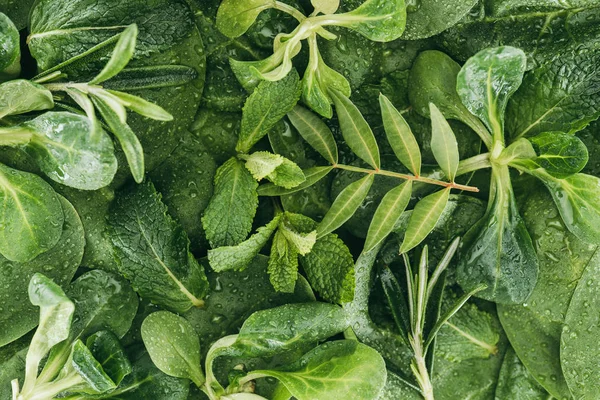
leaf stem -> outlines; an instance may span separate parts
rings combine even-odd
[[[307,17],[298,10],[295,8],[285,3],[279,1],[275,1],[275,9],[282,11],[290,15],[296,19],[300,23],[304,21]]]
[[[458,176],[466,174],[474,171],[491,167],[490,156],[490,152],[484,153],[471,157],[467,159],[460,161],[457,171],[456,175]]]
[[[472,192],[479,192],[479,189],[476,187],[458,184],[454,182],[448,182],[430,178],[408,174],[404,174],[386,170],[376,169],[377,170],[358,167],[342,164],[336,164],[332,167],[339,169],[368,174],[387,176],[405,180],[409,180],[436,185],[448,188]]]

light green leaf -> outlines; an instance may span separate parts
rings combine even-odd
[[[191,379],[199,388],[205,380],[201,367],[200,340],[192,325],[184,318],[166,311],[159,311],[151,314],[144,319],[141,328],[141,335],[145,346],[154,364],[163,372],[170,376]]]
[[[257,232],[244,242],[234,246],[225,246],[216,248],[208,251],[208,256],[209,262],[213,270],[220,272],[230,270],[235,270],[240,271],[246,268],[260,251],[264,247],[279,224],[280,216],[277,216],[266,225],[257,229]]]
[[[400,247],[400,253],[405,253],[420,244],[433,229],[441,216],[444,209],[448,201],[450,192],[450,188],[446,188],[425,197],[416,205],[412,213],[407,227],[405,233],[403,241]]]
[[[300,98],[301,88],[299,77],[294,68],[287,76],[280,80],[272,82],[268,81],[262,81],[250,96],[249,96],[244,105],[240,132],[236,150],[242,153],[246,153],[263,137],[267,134],[270,129],[294,107]]]
[[[275,7],[276,3],[274,0],[247,0],[243,1],[235,0],[224,0],[219,7],[217,14],[216,25],[221,32],[228,37],[233,38],[240,36],[245,33],[254,22],[260,13],[264,10]]]
[[[369,251],[386,238],[390,234],[406,208],[411,198],[412,190],[412,181],[407,181],[386,193],[372,218],[367,235],[363,251]]]
[[[136,182],[141,183],[144,177],[144,153],[140,141],[136,135],[127,124],[122,122],[120,117],[116,111],[102,98],[94,95],[90,98],[119,142],[124,152],[132,174]]]
[[[600,367],[596,362],[600,356],[600,350],[597,345],[600,332],[596,311],[600,305],[600,253],[597,251],[590,261],[573,294],[565,318],[565,324],[561,336],[560,356],[562,369],[569,388],[574,398],[579,399],[593,399],[600,391],[600,382],[596,378],[600,372]]]
[[[112,90],[107,90],[107,92],[120,99],[123,105],[127,108],[143,116],[159,121],[169,121],[173,120],[173,116],[161,107],[142,98],[128,93]]]
[[[341,130],[346,143],[355,154],[374,168],[378,169],[381,167],[379,149],[376,140],[370,127],[356,106],[345,96],[337,91],[333,90],[330,93],[334,101]]]
[[[121,33],[113,51],[110,59],[99,74],[88,83],[93,85],[101,83],[111,78],[121,72],[129,62],[133,56],[137,39],[138,29],[136,24],[130,25]]]
[[[293,293],[295,288],[296,282],[298,278],[298,254],[297,250],[288,240],[281,230],[278,230],[274,236],[269,259],[268,268],[269,279],[274,289],[279,292],[289,293]]]
[[[571,134],[559,132],[544,132],[528,139],[532,144],[538,156],[535,161],[539,166],[543,168],[550,174],[560,179],[579,172],[586,166],[589,157],[586,145],[578,138]]]
[[[214,193],[202,219],[207,238],[213,248],[223,246],[234,246],[245,240],[252,228],[252,223],[258,204],[258,196],[256,192],[257,184],[250,173],[245,167],[243,162],[232,157],[218,169],[215,176]]]
[[[316,11],[317,11],[324,14],[334,14],[339,7],[340,0],[311,0],[311,3]]]
[[[288,189],[292,189],[303,183],[306,179],[302,170],[298,165],[288,159],[284,158],[282,164],[275,169],[272,173],[267,176],[268,179],[276,185]]]
[[[454,134],[450,126],[435,104],[430,103],[430,111],[432,127],[431,149],[436,160],[447,178],[452,182],[454,181],[459,162],[459,158],[458,145]]]
[[[463,103],[470,112],[480,118],[496,138],[501,138],[504,132],[504,115],[508,100],[521,84],[527,63],[526,57],[522,50],[508,46],[485,49],[481,51],[467,61],[459,73],[457,79],[457,91]]]
[[[113,243],[119,270],[131,283],[133,288],[144,298],[173,311],[183,312],[194,306],[201,306],[205,303],[201,300],[209,287],[203,270],[189,250],[189,240],[184,230],[167,213],[167,209],[151,182],[138,185],[132,185],[122,190],[113,203],[108,216],[108,235]]]
[[[374,180],[374,175],[370,174],[354,182],[349,185],[337,196],[332,205],[317,228],[317,238],[321,238],[343,225],[347,220],[351,218],[354,213],[362,203],[366,197]]]
[[[503,150],[497,160],[498,163],[503,164],[509,164],[512,162],[518,162],[524,160],[532,160],[536,159],[537,155],[534,148],[529,140],[522,138],[515,141]]]
[[[9,260],[22,262],[29,261],[52,248],[61,237],[64,220],[64,214],[58,197],[50,185],[36,175],[16,170],[0,164],[0,231],[0,253]]]
[[[44,87],[36,83],[25,80],[19,79],[6,82],[0,84],[0,119],[6,116],[20,114],[32,111],[39,111],[54,108],[54,103],[52,93]]]
[[[338,161],[338,148],[332,133],[328,126],[317,116],[308,110],[300,106],[295,106],[287,115],[291,122],[305,141],[310,145],[329,162],[336,165]]]
[[[11,79],[17,77],[21,71],[20,59],[21,61],[20,42],[20,37],[18,29],[8,16],[1,12],[0,13],[0,81]],[[4,12],[8,4],[2,7]]]
[[[442,1],[430,0],[419,0],[418,2],[412,1],[407,1],[407,22],[406,29],[402,37],[405,40],[412,40],[428,38],[438,34],[453,26],[465,17],[477,3],[477,0],[446,0]]]
[[[320,181],[322,179],[334,168],[325,166],[323,167],[312,167],[302,171],[305,177],[305,181],[291,189],[287,189],[276,185],[272,183],[263,184],[258,187],[258,196],[281,196],[294,193],[309,187]]]
[[[381,42],[388,42],[397,39],[403,34],[406,24],[406,8],[404,0],[367,0],[357,8],[347,13],[323,16],[322,18],[327,18],[327,25],[333,25],[342,26],[354,30],[372,41]]]
[[[316,241],[316,230],[313,230],[307,233],[301,233],[297,232],[289,227],[285,223],[280,227],[280,231],[284,236],[293,246],[300,255],[306,255],[310,253]]]
[[[379,99],[383,122],[387,139],[391,146],[396,156],[415,176],[419,176],[421,171],[421,153],[417,142],[409,126],[398,110],[397,110],[385,95],[380,94]]]
[[[385,383],[387,374],[384,360],[377,351],[365,345],[352,340],[341,340],[323,344],[308,352],[293,364],[273,370],[259,370],[249,373],[255,376],[269,376],[278,379],[297,400],[327,400],[335,398],[350,398],[358,400],[366,400],[377,399],[382,391]]]
[[[106,373],[102,366],[81,340],[77,340],[73,346],[71,358],[72,366],[67,366],[66,368],[72,367],[79,375],[81,379],[90,388],[85,388],[84,391],[90,391],[97,394],[104,393],[115,389],[117,385],[112,380]]]
[[[285,158],[277,154],[273,154],[266,151],[259,151],[261,152],[256,152],[248,156],[245,160],[246,161],[245,165],[255,179],[259,181],[275,171],[283,162]]]

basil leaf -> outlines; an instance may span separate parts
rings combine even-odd
[[[152,360],[159,369],[170,376],[191,379],[199,388],[205,381],[204,375],[200,367],[200,342],[198,336],[189,322],[184,318],[166,311],[158,311],[145,318],[141,328],[142,338]]]
[[[274,370],[262,370],[252,371],[250,375],[269,376],[278,379],[297,400],[322,400],[334,398],[338,396],[350,396],[355,399],[365,400],[378,398],[386,381],[386,370],[384,361],[377,351],[363,344],[350,340],[342,340],[322,344],[304,355],[296,362],[286,367]]]
[[[440,167],[448,179],[452,182],[454,181],[458,167],[459,159],[458,145],[454,133],[446,120],[435,104],[430,103],[430,113],[432,124],[432,128],[431,149],[434,156]]]
[[[338,160],[338,148],[332,133],[328,126],[318,117],[311,112],[300,106],[295,106],[287,115],[291,123],[298,131],[302,138],[320,154],[331,164],[337,164]]]
[[[520,49],[506,46],[483,50],[469,59],[462,68],[457,77],[457,92],[463,103],[470,112],[478,117],[495,137],[502,137],[504,130],[504,114],[508,100],[519,87],[522,81],[526,66],[526,56]]]
[[[404,0],[367,0],[357,8],[349,12],[325,17],[332,20],[331,24],[348,28],[354,30],[372,41],[383,42],[388,42],[399,38],[404,31],[406,23],[406,8]]]
[[[250,0],[241,2],[236,0],[224,0],[219,7],[216,22],[217,28],[226,36],[233,38],[243,35],[255,21],[258,16],[262,11],[276,6],[275,0]]]
[[[0,119],[6,116],[20,114],[32,111],[38,111],[50,109],[54,107],[54,103],[52,93],[41,85],[25,80],[18,79],[6,82],[0,84]]]
[[[586,146],[580,139],[573,135],[560,132],[544,132],[528,139],[539,156],[534,161],[552,175],[558,178],[563,178],[579,172],[584,168],[588,161],[588,151]]]
[[[118,195],[110,211],[108,218],[109,225],[108,229],[118,260],[119,271],[128,278],[135,290],[143,297],[174,311],[183,312],[194,306],[200,306],[207,289],[207,282],[202,268],[189,251],[189,241],[184,231],[167,213],[167,208],[160,200],[160,196],[150,182],[123,189]]]
[[[38,176],[10,168],[0,164],[0,203],[2,210],[0,214],[0,253],[10,261],[26,262],[47,251],[56,245],[60,238],[64,221],[64,215],[59,198],[51,187]]]
[[[232,158],[218,168],[215,177],[214,193],[202,218],[202,222],[208,239],[212,247],[227,246],[234,246],[245,240],[252,227],[252,222],[258,206],[258,197],[256,191],[257,183],[241,161]]]

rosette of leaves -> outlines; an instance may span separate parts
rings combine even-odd
[[[312,0],[313,12],[308,18],[301,11],[283,2],[272,0],[254,0],[250,1],[224,0],[218,10],[216,23],[219,30],[228,37],[233,38],[239,37],[247,31],[262,11],[269,9],[275,9],[290,14],[300,23],[291,33],[281,33],[274,39],[272,56],[259,61],[246,61],[230,60],[231,67],[237,78],[244,88],[251,91],[263,81],[277,82],[288,75],[293,68],[292,60],[300,51],[304,40],[308,41],[309,59],[301,84],[302,99],[305,104],[324,117],[331,118],[333,99],[329,91],[338,90],[346,96],[350,96],[350,84],[344,76],[324,63],[318,48],[318,38],[333,40],[338,37],[325,28],[335,26],[347,28],[357,32],[372,41],[387,42],[397,39],[403,34],[406,24],[406,8],[404,0],[368,0],[352,11],[341,13],[336,13],[339,7],[339,0]]]
[[[466,291],[484,283],[488,288],[476,295],[500,303],[512,304],[523,303],[529,296],[537,283],[538,263],[531,238],[519,213],[513,192],[509,166],[540,179],[549,190],[568,229],[584,241],[595,242],[600,238],[599,220],[600,211],[595,201],[600,193],[600,181],[596,177],[580,173],[588,159],[586,146],[572,134],[600,115],[600,109],[593,97],[594,87],[598,80],[598,70],[588,71],[589,64],[576,64],[558,59],[524,75],[527,63],[525,53],[517,48],[506,46],[483,50],[468,60],[462,68],[442,52],[432,51],[422,53],[411,70],[410,79],[410,100],[416,111],[435,120],[436,115],[430,114],[428,104],[435,101],[446,118],[459,120],[472,127],[489,151],[473,158],[469,170],[491,168],[490,196],[486,215],[465,237],[456,277]],[[600,57],[596,50],[584,54],[596,60]],[[571,81],[566,91],[563,83],[570,78],[577,80],[578,85]],[[542,101],[537,98],[541,89],[546,93]]]

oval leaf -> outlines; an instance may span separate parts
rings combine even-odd
[[[310,145],[329,162],[336,165],[338,161],[338,149],[333,134],[329,128],[318,116],[306,109],[300,106],[295,106],[287,115],[291,122],[302,137]]]
[[[258,16],[262,11],[276,6],[276,1],[272,0],[246,0],[242,1],[236,0],[224,0],[219,7],[217,14],[216,24],[218,29],[226,36],[232,38],[240,36],[246,32],[254,22]]]
[[[366,197],[374,180],[374,175],[370,174],[361,179],[350,184],[337,196],[332,205],[317,228],[317,237],[320,238],[342,226],[347,220],[351,218],[354,213],[362,203]]]
[[[430,111],[432,126],[432,130],[431,149],[436,160],[449,180],[453,182],[456,176],[459,162],[459,154],[457,140],[450,126],[438,108],[432,103],[430,103]]]
[[[6,116],[11,115],[20,114],[32,111],[39,111],[54,108],[54,103],[52,93],[44,87],[38,84],[25,80],[18,79],[0,84],[0,119]]]
[[[440,217],[448,201],[451,188],[447,188],[427,196],[420,201],[415,207],[410,218],[403,241],[400,247],[400,253],[405,253],[420,244],[433,229]]]
[[[357,8],[350,12],[342,14],[336,14],[332,16],[326,16],[327,20],[332,20],[332,25],[343,26],[359,33],[372,41],[383,42],[388,42],[397,39],[403,34],[406,24],[406,8],[404,0],[367,0]]]
[[[586,165],[589,157],[586,145],[578,138],[571,134],[560,132],[545,132],[528,139],[532,144],[538,156],[535,161],[539,165],[552,175],[561,178],[580,172]]]

